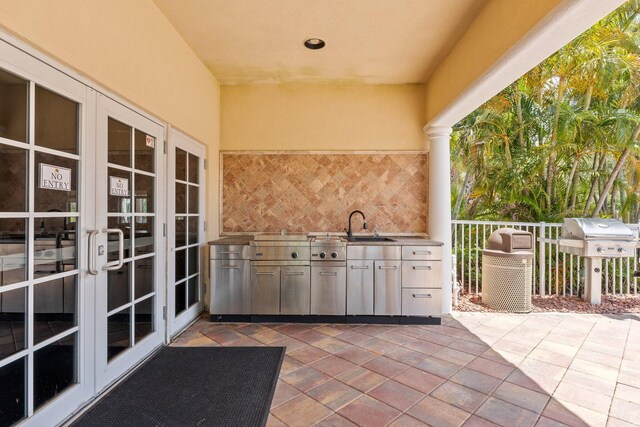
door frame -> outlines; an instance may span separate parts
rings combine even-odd
[[[205,145],[173,127],[169,127],[167,132],[168,136],[167,143],[167,206],[166,210],[167,234],[166,243],[167,267],[166,272],[167,282],[166,286],[167,294],[166,338],[168,342],[192,323],[205,308],[205,291],[206,281],[204,275],[207,270],[204,265],[209,262],[205,242],[206,157],[207,150]],[[199,156],[202,160],[199,164],[199,201],[198,212],[200,219],[198,227],[200,289],[198,302],[177,316],[175,314],[175,222],[175,196],[174,185],[176,177],[175,162],[176,148],[180,148],[188,152]]]

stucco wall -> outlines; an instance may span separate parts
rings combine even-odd
[[[232,150],[424,150],[424,146],[425,86],[416,84],[404,85],[347,85],[317,84],[290,84],[278,85],[265,84],[261,85],[223,85],[221,93],[221,150]]]
[[[151,0],[0,0],[0,26],[96,82],[199,140],[207,145],[210,162],[215,168],[219,149],[219,106],[220,91],[219,84]],[[208,168],[208,236],[217,236],[217,207],[218,173],[216,169]]]

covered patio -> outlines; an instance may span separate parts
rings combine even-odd
[[[287,350],[270,413],[268,426],[385,426],[535,426],[636,426],[640,417],[640,315],[617,316],[540,313],[518,315],[491,313],[454,313],[443,317],[442,326],[295,324],[212,324],[205,318],[200,319],[174,341],[171,346],[286,346]]]

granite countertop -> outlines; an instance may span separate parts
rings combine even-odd
[[[372,241],[364,242],[360,241],[356,242],[347,242],[347,246],[443,246],[442,242],[431,240],[426,237],[412,236],[384,236],[395,240],[393,241]],[[219,239],[208,242],[209,245],[247,245],[254,240],[253,235],[237,235],[233,236],[226,236]]]

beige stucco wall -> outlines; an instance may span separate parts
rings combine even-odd
[[[219,148],[219,103],[220,91],[219,84],[151,0],[0,0],[0,26],[96,82],[197,139],[207,145],[210,164],[215,167]],[[207,234],[211,237],[217,234],[218,172],[211,166],[208,171],[208,226]]]
[[[427,84],[427,122],[436,116],[480,77],[542,19],[564,0],[490,0],[448,56],[438,67]]]
[[[277,85],[264,84],[260,85],[223,85],[221,92],[221,150],[424,150],[424,144],[425,86],[420,84],[398,85],[291,84]]]

